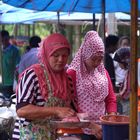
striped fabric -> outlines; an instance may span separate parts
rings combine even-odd
[[[24,75],[22,79],[19,84],[18,88],[17,105],[17,109],[28,104],[35,104],[39,106],[44,106],[45,102],[46,101],[42,98],[39,87],[38,80],[37,76],[36,76],[34,71],[32,70],[28,70]],[[20,135],[19,132],[19,119],[18,117],[15,123],[15,126],[12,138],[14,140],[19,140]],[[27,124],[28,126],[29,121],[23,118],[20,118],[20,122],[21,124],[26,126]],[[32,82],[29,82],[30,81]]]
[[[30,69],[29,70],[28,69],[24,75],[23,75],[22,79],[19,84],[18,88],[17,103],[16,108],[18,109],[26,105],[31,104],[37,105],[40,106],[44,106],[46,101],[43,98],[41,94],[39,86],[38,79],[34,71],[35,70]],[[18,140],[20,139],[19,126],[20,124],[24,126],[26,126],[28,125],[30,121],[25,119],[26,118],[17,118],[15,124],[15,126],[14,131],[12,136],[12,140]],[[71,77],[68,76],[70,91],[72,91],[69,93],[74,94],[74,89]],[[74,109],[76,108],[72,105],[72,106]]]

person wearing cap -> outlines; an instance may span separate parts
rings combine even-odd
[[[119,103],[121,108],[120,107],[120,110],[118,106],[118,111],[120,114],[129,115],[129,108],[130,110],[129,106],[130,102],[129,101],[130,85],[130,75],[129,71],[130,61],[130,48],[128,45],[127,47],[123,47],[118,49],[115,54],[114,57],[114,61],[118,62],[119,66],[127,72],[124,79],[123,83],[120,85],[120,89],[119,89],[118,93],[116,93],[118,101],[118,105]]]
[[[83,140],[94,140],[101,139],[102,137],[102,132],[101,125],[99,125],[100,120],[99,118],[107,113],[108,114],[116,114],[117,110],[116,105],[116,98],[115,94],[113,90],[112,83],[108,73],[104,66],[103,61],[105,51],[104,50],[104,44],[101,38],[96,31],[88,31],[85,36],[82,44],[71,63],[67,70],[67,73],[72,77],[75,87],[77,98],[78,112],[81,113],[86,113],[88,114],[88,118],[91,122],[91,124],[90,128],[87,128],[83,129],[84,133],[85,134],[80,135],[82,139]]]
[[[75,111],[71,108],[70,103],[75,97],[73,91],[72,82],[66,73],[65,68],[70,52],[70,45],[67,40],[63,35],[58,33],[54,33],[45,38],[40,44],[40,48],[38,56],[39,56],[39,64],[35,64],[30,67],[23,72],[20,76],[17,89],[17,103],[16,108],[18,117],[15,123],[14,131],[12,137],[13,140],[55,140],[55,134],[53,129],[52,131],[50,124],[50,120],[56,118],[61,119],[75,115]]]

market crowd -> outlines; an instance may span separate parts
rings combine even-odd
[[[60,120],[64,121],[68,120],[75,121],[79,121],[78,114],[86,114],[86,118],[90,123],[87,128],[80,128],[72,133],[82,140],[98,140],[102,139],[102,128],[100,122],[100,117],[106,115],[116,115],[118,114],[129,115],[129,104],[130,82],[129,68],[130,62],[130,41],[128,36],[119,37],[115,35],[109,35],[106,37],[104,42],[97,32],[92,30],[86,33],[79,49],[70,63],[68,65],[68,60],[71,52],[72,46],[64,35],[57,33],[53,33],[42,39],[37,35],[29,38],[29,43],[24,52],[25,53],[21,53],[16,41],[11,38],[8,31],[4,30],[0,31],[1,45],[1,62],[2,82],[0,85],[0,91],[5,98],[10,98],[12,94],[16,94],[16,112],[18,117],[16,118],[12,137],[13,140],[56,140],[56,131],[51,126],[51,120]],[[66,129],[63,130],[68,133]]]

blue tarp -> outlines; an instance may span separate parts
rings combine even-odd
[[[6,13],[9,12],[7,13],[18,12],[32,12],[32,10],[27,9],[23,8],[19,8],[18,6],[18,8],[4,3],[1,1],[0,2],[0,14]]]
[[[55,12],[39,11],[41,12],[26,9],[22,8],[18,8],[13,6],[11,6],[7,4],[0,2],[0,23],[10,24],[15,23],[31,23],[35,21],[46,20],[53,20],[53,19],[57,20],[58,17],[56,12]],[[64,13],[63,13],[60,15],[64,15]],[[66,16],[66,13],[65,14]]]
[[[58,20],[58,17],[56,12],[40,11],[29,10],[27,9],[14,7],[4,3],[0,2],[0,23],[4,24],[21,23],[33,23],[35,21],[51,21],[53,22]],[[81,20],[79,21],[87,20],[85,21],[94,19],[93,18],[93,14],[91,13],[81,13],[77,12],[71,13],[70,14],[67,12],[60,12],[60,21],[65,20],[69,21],[76,20]],[[117,19],[130,19],[130,15],[121,13],[115,13]],[[96,19],[100,19],[101,18],[101,14],[96,14]],[[106,15],[107,17],[107,14]]]
[[[101,0],[2,0],[3,2],[8,4],[11,5],[18,7],[30,9],[34,10],[45,11],[52,11],[73,12],[77,12],[94,13],[102,13],[102,7],[103,1]],[[105,12],[126,12],[130,13],[131,5],[131,1],[129,0],[105,0]],[[139,3],[139,10],[140,8],[140,1]]]

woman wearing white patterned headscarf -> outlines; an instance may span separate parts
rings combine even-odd
[[[116,112],[116,97],[113,90],[109,75],[105,69],[103,62],[104,52],[104,45],[102,40],[99,36],[97,32],[93,31],[89,31],[85,36],[84,40],[81,46],[70,65],[67,71],[67,73],[72,77],[74,84],[75,82],[75,87],[77,96],[78,112],[81,112],[88,113],[89,117],[90,120],[94,122],[99,122],[99,117],[106,114],[106,113],[111,114],[115,114]],[[101,135],[101,129],[99,129],[100,131],[93,132],[91,129],[84,129],[84,132],[87,140],[93,139],[97,139],[94,137],[96,135],[97,138],[102,136]]]

